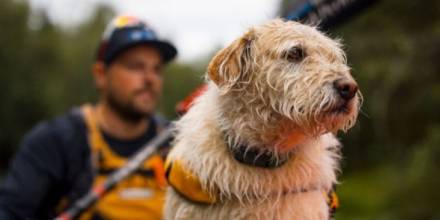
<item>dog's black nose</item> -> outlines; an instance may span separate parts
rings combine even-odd
[[[355,96],[358,89],[357,83],[351,80],[339,79],[334,82],[334,87],[338,93],[341,97],[342,98],[347,101],[351,99]]]

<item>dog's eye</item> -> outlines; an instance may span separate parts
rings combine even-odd
[[[300,47],[299,47],[296,46],[291,48],[286,52],[285,57],[286,59],[291,62],[299,62],[303,60],[305,56],[304,50]]]

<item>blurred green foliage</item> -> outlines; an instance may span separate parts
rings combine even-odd
[[[72,107],[96,100],[97,96],[93,83],[90,69],[94,59],[97,46],[107,22],[115,15],[112,9],[105,6],[100,6],[89,20],[75,27],[63,28],[53,24],[42,11],[31,11],[27,3],[23,1],[5,0],[0,8],[0,26],[4,28],[0,33],[0,87],[3,91],[0,95],[2,102],[0,112],[0,169],[5,169],[9,160],[16,149],[22,136],[39,121],[50,118],[62,113]],[[175,117],[174,108],[175,104],[184,97],[202,81],[203,69],[202,65],[194,65],[175,63],[168,67],[164,75],[165,81],[165,89],[160,109],[169,119]]]
[[[336,215],[337,219],[400,219],[417,220],[440,219],[440,199],[438,171],[440,164],[440,0],[417,1],[403,0],[384,0],[342,27],[331,32],[330,36],[343,38],[352,72],[359,84],[364,96],[364,103],[358,124],[347,134],[340,134],[344,147],[343,172],[338,190],[342,205]],[[5,169],[12,154],[16,149],[22,136],[38,121],[53,117],[76,105],[97,100],[90,72],[90,66],[94,60],[95,50],[105,24],[115,14],[110,8],[100,7],[89,20],[75,27],[63,28],[51,23],[44,12],[31,11],[25,1],[3,0],[0,9],[0,26],[4,28],[0,33],[0,98],[2,102],[0,112],[0,168]],[[160,111],[169,118],[173,118],[175,104],[203,81],[202,77],[208,58],[198,63],[175,63],[169,66],[165,73],[165,88]]]
[[[437,174],[440,167],[440,42],[440,1],[432,0],[423,1],[395,0],[382,1],[366,12],[330,34],[343,39],[352,71],[359,84],[364,97],[364,102],[358,124],[347,134],[342,134],[344,160],[340,191],[342,206],[338,219],[440,219],[440,193],[437,188],[440,184],[440,178]]]

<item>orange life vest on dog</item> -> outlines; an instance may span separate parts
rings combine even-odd
[[[188,200],[197,204],[211,205],[216,203],[219,200],[218,195],[210,193],[203,188],[198,178],[185,168],[179,160],[172,161],[168,159],[165,166],[166,172],[166,177],[169,185],[181,196]],[[331,216],[333,215],[336,210],[339,206],[339,200],[334,190],[329,191],[331,192],[325,192],[326,200],[329,207]]]

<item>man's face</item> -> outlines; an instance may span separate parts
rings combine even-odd
[[[144,118],[153,113],[162,90],[162,76],[163,62],[159,52],[156,48],[145,45],[131,48],[121,53],[117,57],[106,69],[106,82],[103,91],[104,97],[110,106],[122,116],[126,119],[135,121]]]

